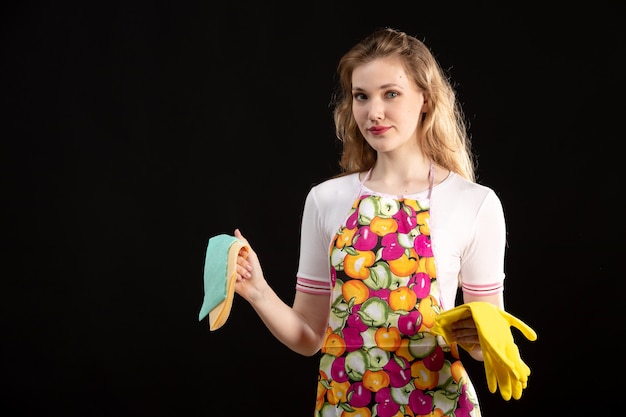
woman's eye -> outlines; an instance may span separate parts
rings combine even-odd
[[[394,91],[389,91],[391,92],[386,93],[386,96],[389,98],[393,98],[399,95],[398,94],[398,93]]]
[[[362,101],[366,99],[366,96],[362,93],[357,93],[353,95],[354,99],[358,101]]]

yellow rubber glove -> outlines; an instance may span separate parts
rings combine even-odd
[[[451,344],[456,341],[452,333],[452,324],[460,320],[472,317],[471,309],[468,304],[463,304],[454,308],[441,312],[439,315],[435,316],[435,321],[433,326],[430,331],[434,334],[443,336],[447,343]],[[457,344],[469,352],[475,347],[472,345],[461,343]]]
[[[518,328],[526,338],[532,341],[538,339],[535,331],[518,318],[490,303],[484,302],[469,302],[443,312],[437,316],[431,332],[443,336],[447,343],[455,342],[452,332],[452,324],[459,320],[472,317],[475,322],[482,351],[487,381],[490,392],[494,393],[499,388],[502,398],[508,401],[512,397],[516,399],[521,398],[522,391],[526,388],[530,369],[522,360],[517,346],[514,341],[510,326]],[[469,352],[474,346],[465,344],[458,344]]]

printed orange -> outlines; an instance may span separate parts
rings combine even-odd
[[[387,261],[391,272],[400,277],[404,277],[409,276],[415,272],[416,272],[418,265],[418,256],[414,248],[410,248],[409,255],[405,253],[397,259]]]
[[[406,286],[401,286],[396,289],[392,290],[389,295],[389,304],[392,310],[396,311],[400,310],[407,311],[407,312],[411,310],[415,307],[417,300],[417,296],[415,292],[410,288]]]
[[[383,370],[378,370],[374,371],[369,369],[364,372],[362,380],[364,387],[373,392],[377,392],[381,389],[389,386],[390,378],[388,374]]]
[[[349,280],[343,284],[341,289],[344,300],[348,302],[352,299],[354,299],[354,304],[361,304],[368,299],[369,295],[369,290],[367,286],[360,280]]]

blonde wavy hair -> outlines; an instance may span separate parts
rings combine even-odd
[[[352,74],[355,68],[376,59],[393,56],[400,58],[406,72],[429,99],[429,110],[424,114],[421,126],[420,145],[425,155],[436,164],[455,172],[468,180],[475,181],[474,160],[471,150],[470,141],[464,116],[456,97],[456,93],[448,78],[426,45],[416,38],[398,30],[390,28],[380,28],[358,43],[342,56],[337,67],[338,84],[331,100],[336,137],[342,142],[342,150],[339,164],[342,170],[341,175],[365,171],[374,166],[377,156],[375,150],[370,147],[360,132],[352,112]]]

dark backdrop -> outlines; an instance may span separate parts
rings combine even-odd
[[[432,6],[418,2],[277,4],[269,2],[215,4],[175,2],[142,3],[114,1],[104,3],[14,2],[1,6],[2,96],[2,287],[0,309],[2,320],[0,408],[12,416],[212,416],[225,415],[310,416],[315,398],[317,359],[298,356],[274,340],[246,302],[236,297],[228,323],[215,333],[197,319],[203,296],[202,275],[207,238],[241,228],[260,255],[268,279],[284,301],[292,302],[297,264],[299,223],[303,201],[310,186],[337,172],[338,146],[333,134],[329,103],[337,61],[342,53],[377,26],[395,26],[426,41],[455,82],[467,115],[478,160],[478,181],[494,188],[503,202],[508,225],[506,308],[531,325],[540,336],[536,342],[515,338],[533,372],[522,400],[506,402],[486,389],[482,364],[468,363],[487,417],[542,414],[591,415],[620,408],[619,377],[610,361],[614,318],[622,281],[611,271],[622,253],[624,235],[618,155],[623,142],[624,56],[624,2],[599,1],[579,6],[501,2]]]

